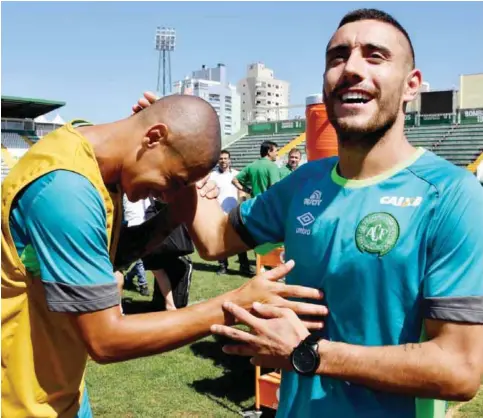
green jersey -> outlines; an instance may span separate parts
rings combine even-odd
[[[250,187],[252,196],[253,197],[257,196],[267,190],[281,179],[280,170],[274,162],[265,157],[263,157],[246,166],[236,177],[239,182],[245,187]]]

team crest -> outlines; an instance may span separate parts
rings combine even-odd
[[[357,226],[355,237],[357,246],[360,251],[369,253],[378,254],[379,256],[383,256],[392,250],[396,243],[400,233],[399,225],[395,217],[389,213],[383,212],[379,212],[375,213],[372,213],[364,217]]]

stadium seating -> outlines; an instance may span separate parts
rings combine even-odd
[[[466,167],[476,159],[483,151],[483,124],[465,125],[454,124],[454,125],[417,126],[405,128],[405,133],[409,141],[415,146],[423,147],[446,159],[456,165]],[[259,158],[259,151],[261,143],[266,140],[270,140],[275,142],[281,147],[287,144],[299,135],[297,134],[275,134],[273,135],[251,135],[243,136],[228,147],[234,168],[241,169],[248,164]],[[304,153],[304,144],[297,147]]]
[[[41,135],[39,135],[35,132],[25,132],[23,136],[27,138],[29,140],[34,144],[40,139]]]
[[[232,166],[239,170],[260,157],[260,147],[263,141],[269,140],[276,142],[280,148],[287,144],[298,136],[299,134],[290,133],[292,134],[258,135],[251,135],[245,136],[228,147],[231,154]]]
[[[447,125],[441,125],[439,126],[433,126],[427,127],[423,126],[407,128],[406,127],[405,132],[406,136],[411,143],[415,146],[419,146],[423,147],[427,149],[431,149],[445,137],[449,133],[453,126]]]
[[[1,179],[3,183],[3,180],[7,175],[9,172],[9,168],[2,158],[1,163]]]
[[[1,141],[2,145],[7,148],[12,157],[17,160],[23,156],[28,149],[29,145],[22,136],[17,133],[13,132],[2,132]]]
[[[475,160],[483,151],[483,124],[478,125],[455,125],[454,127],[444,139],[432,149],[435,153],[456,165],[461,166],[466,166]]]

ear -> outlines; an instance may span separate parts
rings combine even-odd
[[[409,102],[415,99],[419,92],[422,82],[422,75],[421,71],[417,69],[413,69],[408,75],[406,79],[403,96],[403,102]]]
[[[159,124],[152,125],[146,132],[143,138],[143,145],[147,148],[153,148],[161,144],[165,145],[168,141],[168,130],[167,125],[161,123],[157,123]]]

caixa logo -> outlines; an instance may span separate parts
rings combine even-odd
[[[398,207],[415,207],[419,206],[422,202],[423,198],[419,196],[417,197],[405,197],[389,196],[385,196],[380,199],[380,203],[384,205],[390,205]]]

